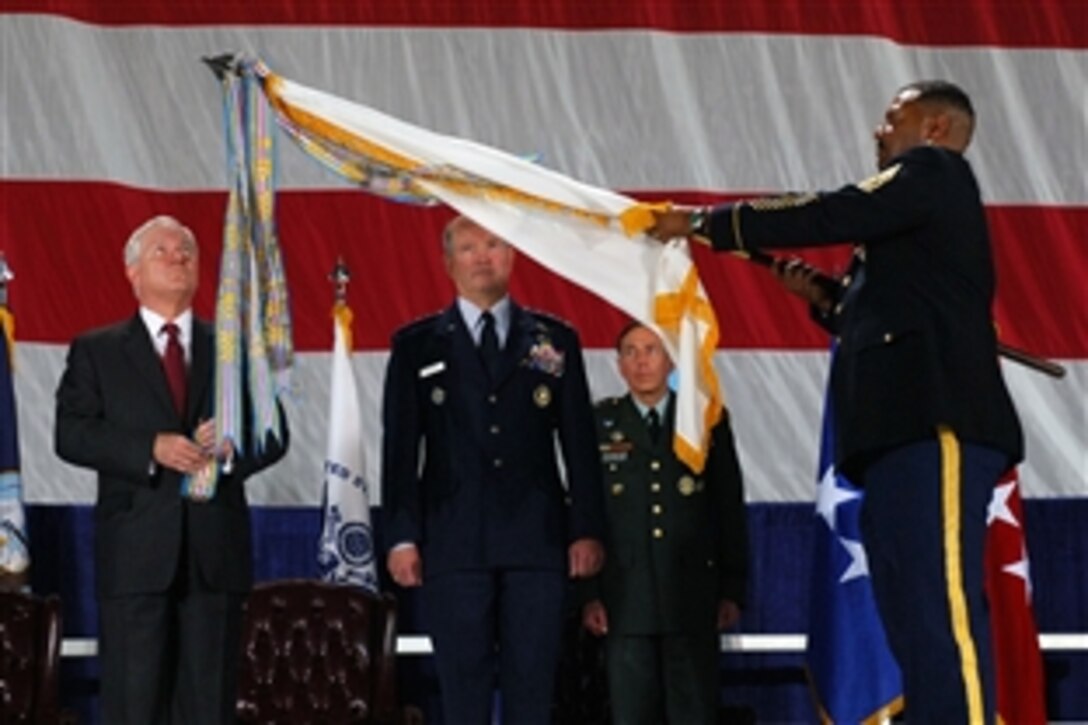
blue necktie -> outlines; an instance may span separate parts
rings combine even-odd
[[[480,315],[483,325],[480,338],[479,349],[480,355],[489,376],[494,379],[496,375],[500,353],[498,337],[496,332],[494,315],[489,311],[485,311]]]

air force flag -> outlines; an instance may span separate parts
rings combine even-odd
[[[375,556],[368,491],[363,474],[364,468],[361,417],[354,375],[351,365],[351,311],[344,302],[338,302],[333,310],[334,324],[334,343],[331,372],[328,443],[324,471],[323,507],[324,519],[318,554],[318,565],[321,576],[326,581],[356,585],[377,592]]]
[[[876,723],[885,721],[903,708],[900,670],[892,655],[877,611],[860,532],[860,514],[863,492],[835,470],[834,464],[835,432],[834,413],[829,394],[825,402],[817,491],[809,629],[806,659],[810,677],[822,721],[826,723]]]

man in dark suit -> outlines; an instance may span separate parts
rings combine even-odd
[[[667,384],[672,365],[657,333],[634,321],[624,328],[617,341],[619,369],[630,391],[626,396],[602,400],[596,405],[597,437],[606,493],[607,562],[599,576],[586,582],[582,622],[590,632],[606,638],[606,658],[613,723],[622,724],[715,725],[719,695],[719,631],[737,623],[745,599],[747,580],[747,532],[741,473],[726,412],[714,428],[705,469],[698,474],[679,460],[672,447],[676,401]]]
[[[831,373],[832,401],[838,416],[836,466],[865,489],[862,528],[875,595],[889,641],[903,672],[907,718],[912,722],[992,722],[995,714],[988,618],[983,589],[983,555],[988,503],[999,476],[1023,457],[1022,430],[999,369],[991,310],[995,288],[992,254],[980,192],[964,153],[974,131],[975,115],[969,97],[953,83],[923,80],[903,87],[893,99],[875,133],[879,174],[836,191],[728,204],[712,210],[676,209],[660,214],[652,234],[661,239],[693,233],[708,238],[715,249],[728,251],[857,243],[854,265],[835,290],[816,285],[811,273],[802,269],[795,282],[808,292],[818,318],[841,338]]]
[[[133,233],[124,250],[126,272],[140,307],[134,318],[75,338],[57,393],[55,447],[63,460],[98,471],[98,495],[94,513],[96,586],[99,608],[99,649],[102,721],[111,725],[142,725],[154,723],[233,723],[242,601],[251,584],[251,548],[249,515],[243,484],[247,476],[281,458],[288,443],[270,440],[263,453],[236,456],[231,446],[214,452],[214,421],[210,420],[213,365],[213,330],[210,324],[194,318],[191,307],[198,280],[198,248],[192,232],[170,217],[155,217]],[[198,501],[181,495],[183,475],[196,473],[220,459],[224,469],[212,498]]]
[[[504,723],[548,723],[563,620],[566,578],[592,575],[601,567],[603,518],[600,473],[593,446],[593,419],[579,343],[575,331],[552,317],[518,307],[506,293],[515,253],[506,242],[466,218],[457,218],[446,229],[443,240],[446,268],[458,292],[456,302],[445,311],[405,326],[394,335],[386,375],[383,408],[382,502],[390,573],[401,587],[422,586],[423,603],[434,648],[446,722],[462,725],[489,724],[497,671]],[[556,461],[556,441],[562,451],[566,480],[565,488]]]

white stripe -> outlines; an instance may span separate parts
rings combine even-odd
[[[728,400],[745,479],[747,500],[754,502],[811,502],[828,355],[821,352],[719,351],[715,361]],[[1027,460],[1020,470],[1021,489],[1026,497],[1083,496],[1088,487],[1088,412],[1082,402],[1088,398],[1088,360],[1066,361],[1067,377],[1059,382],[1006,362],[1004,370],[1027,435]],[[16,388],[22,456],[22,478],[26,500],[33,503],[90,503],[95,499],[94,475],[60,462],[53,453],[54,394],[65,360],[66,346],[20,342],[16,349]],[[296,395],[287,404],[292,443],[286,459],[247,484],[252,504],[319,506],[322,485],[321,464],[326,454],[330,353],[301,353],[295,375]],[[367,479],[372,503],[380,503],[377,488],[381,440],[380,401],[387,352],[355,353],[352,361],[359,392]],[[588,350],[585,358],[593,398],[622,394],[625,388],[615,368],[615,353],[609,350]]]
[[[170,29],[157,26],[100,27],[52,16],[0,15],[0,44],[5,50],[0,102],[5,114],[5,177],[110,180],[141,187],[172,189],[222,188],[225,182],[218,85],[198,57],[233,50],[260,53],[279,73],[436,131],[475,140],[518,154],[539,153],[545,165],[586,182],[614,189],[776,190],[827,187],[868,176],[873,164],[872,129],[894,90],[908,80],[939,75],[956,80],[972,93],[981,119],[972,154],[988,202],[1079,206],[1088,203],[1088,185],[1077,149],[1083,149],[1086,118],[1083,89],[1088,87],[1088,52],[1080,50],[915,47],[873,37],[736,34],[681,34],[646,31],[569,32],[564,30],[211,26]],[[284,163],[283,187],[335,187],[339,182],[283,143]]]
[[[722,652],[760,653],[805,652],[808,637],[804,634],[788,634],[732,635],[722,634],[720,638],[720,647]],[[1038,635],[1041,649],[1045,651],[1088,651],[1088,634],[1064,633]],[[425,635],[398,635],[396,648],[399,655],[429,655],[433,652],[430,637]],[[97,656],[97,640],[89,638],[65,638],[62,642],[61,657],[77,658]]]

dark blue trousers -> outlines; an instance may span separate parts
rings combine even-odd
[[[451,725],[490,725],[496,682],[501,694],[501,722],[505,725],[549,725],[555,678],[562,636],[566,583],[564,570],[497,569],[443,573],[425,580],[423,590],[425,609],[440,684],[444,723]]]
[[[996,483],[1006,467],[1006,456],[996,450],[960,442],[950,430],[941,428],[936,438],[896,448],[878,458],[864,473],[865,498],[860,519],[876,601],[892,649],[903,673],[906,720],[911,723],[993,723],[995,706],[988,609],[984,594],[984,552],[988,507]]]

